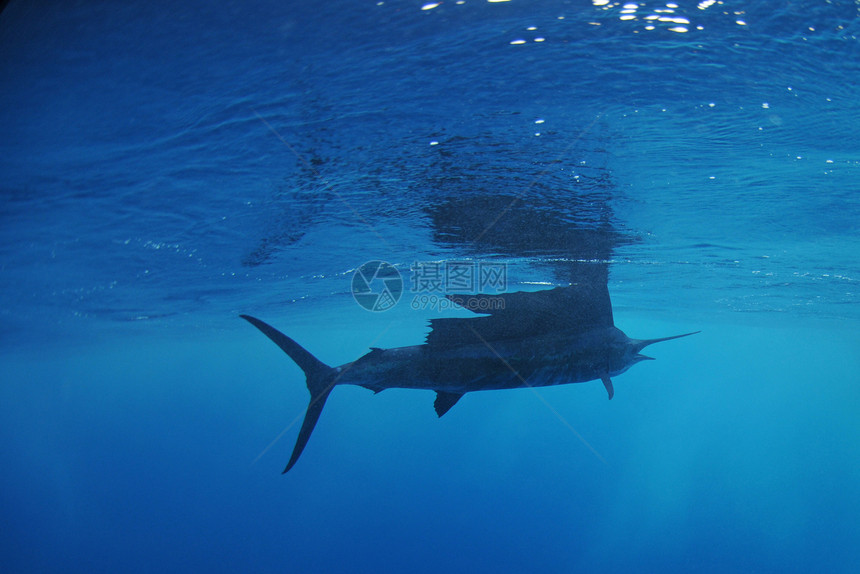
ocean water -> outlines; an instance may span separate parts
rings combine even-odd
[[[46,2],[12,0],[0,14],[0,571],[14,572],[860,572],[860,180],[860,3],[849,1],[756,2],[452,1]],[[422,343],[431,318],[471,316],[416,288],[415,263],[446,267],[454,262],[503,269],[507,293],[591,282],[609,288],[615,324],[631,337],[653,338],[700,330],[701,334],[648,348],[649,360],[616,377],[612,402],[600,382],[468,394],[445,416],[437,419],[430,391],[336,388],[296,468],[282,476],[308,397],[302,373],[280,350],[237,315],[248,313],[277,326],[329,365],[350,362],[369,350]],[[368,312],[352,296],[355,270],[375,259],[391,263],[403,277],[405,289],[391,310]]]

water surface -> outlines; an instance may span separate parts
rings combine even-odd
[[[10,3],[0,15],[0,346],[5,372],[0,390],[2,558],[3,571],[550,571],[854,572],[858,566],[860,345],[858,302],[860,194],[858,5],[854,2],[767,4],[740,1],[630,4],[576,1],[251,3]],[[355,268],[374,258],[389,261],[408,279],[413,262],[485,261],[506,267],[508,291],[531,290],[602,277],[611,291],[616,324],[632,337],[657,337],[702,329],[703,334],[652,348],[656,358],[617,378],[612,403],[599,383],[469,395],[438,420],[428,392],[337,388],[297,468],[280,476],[308,398],[301,373],[282,353],[236,316],[248,312],[278,326],[330,365],[354,360],[369,348],[419,344],[439,309],[412,310],[410,290],[390,312],[368,313],[349,294]]]

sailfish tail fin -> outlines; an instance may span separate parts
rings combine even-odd
[[[324,364],[293,340],[265,322],[248,315],[239,315],[244,319],[256,327],[283,350],[304,372],[306,376],[306,383],[311,396],[299,434],[291,456],[283,473],[289,471],[297,461],[306,445],[319,418],[325,403],[332,389],[336,383],[337,370]]]

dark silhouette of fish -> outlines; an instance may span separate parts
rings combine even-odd
[[[647,345],[695,334],[691,333],[654,339],[630,339],[614,325],[608,289],[603,281],[535,292],[520,292],[498,295],[447,296],[453,301],[469,309],[481,309],[479,317],[433,319],[425,344],[388,349],[375,348],[355,361],[336,367],[327,366],[293,340],[265,322],[247,315],[240,315],[261,331],[293,359],[305,373],[311,399],[293,451],[284,473],[293,467],[307,443],[331,391],[337,385],[358,385],[377,392],[390,388],[424,389],[436,391],[434,407],[440,418],[468,392],[544,386],[602,380],[611,400],[614,394],[611,377],[619,375],[637,363],[652,358],[639,354]]]

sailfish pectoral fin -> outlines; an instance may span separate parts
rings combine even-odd
[[[457,403],[463,395],[463,393],[456,393],[441,391],[437,391],[437,396],[434,403],[434,407],[438,417],[441,417]]]
[[[608,399],[611,400],[614,395],[614,391],[613,384],[608,374],[601,377],[601,379],[608,393]]]

